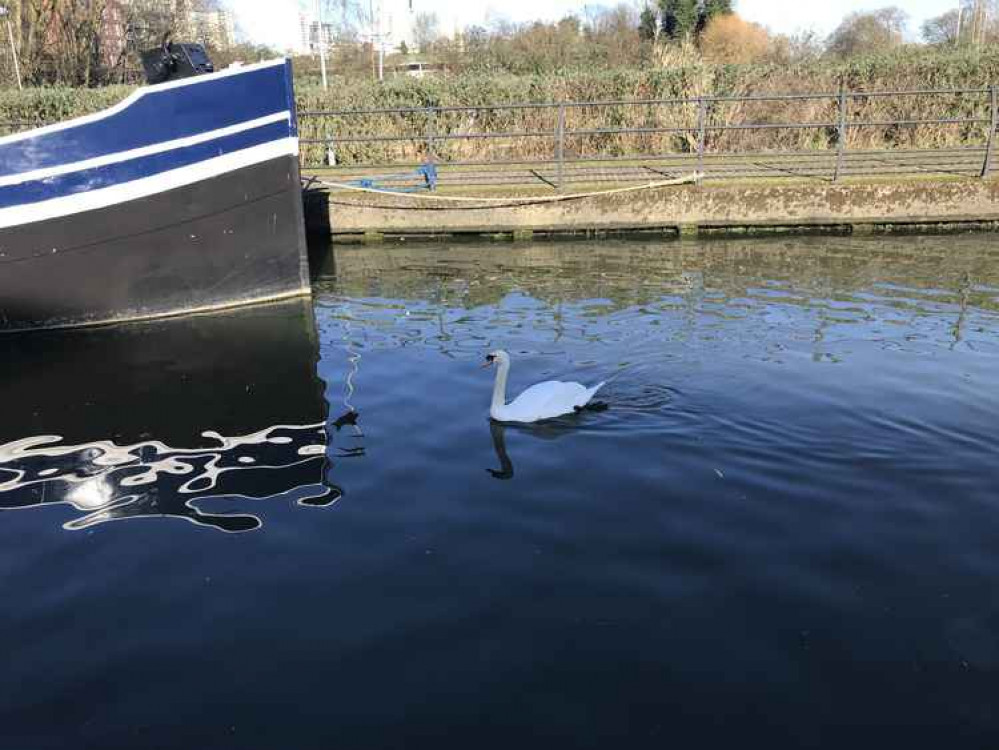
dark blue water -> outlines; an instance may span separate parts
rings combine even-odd
[[[806,239],[752,242],[335,248],[311,305],[294,304],[168,322],[0,339],[0,598],[1,748],[505,748],[518,744],[558,747],[999,747],[999,248],[992,236],[884,240]],[[511,393],[548,378],[611,382],[601,394],[610,408],[528,428],[490,425],[487,415],[493,373],[477,366],[496,347],[512,353]]]

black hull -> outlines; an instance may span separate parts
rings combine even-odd
[[[0,230],[0,332],[77,326],[174,315],[209,310],[309,293],[308,261],[297,158],[285,156],[187,186],[110,207],[21,226]]]

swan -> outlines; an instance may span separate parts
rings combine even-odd
[[[489,417],[499,422],[512,422],[531,423],[572,413],[583,409],[605,383],[601,382],[590,388],[575,382],[546,381],[531,386],[509,404],[506,403],[506,386],[511,362],[509,354],[502,350],[496,350],[486,355],[486,362],[481,366],[486,367],[498,364]]]

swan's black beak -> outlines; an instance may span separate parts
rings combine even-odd
[[[487,368],[493,365],[495,361],[495,357],[492,355],[487,355],[484,362],[481,366],[481,368]]]

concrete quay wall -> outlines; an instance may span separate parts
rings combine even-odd
[[[770,232],[783,230],[848,231],[917,231],[921,228],[971,227],[992,228],[999,226],[999,179],[912,180],[890,182],[812,183],[725,183],[672,186],[559,201],[514,205],[490,203],[441,201],[419,197],[339,191],[313,200],[309,216],[312,228],[327,229],[336,237],[406,237],[452,235],[529,235],[535,233],[573,234],[658,231],[683,237],[701,234]]]

